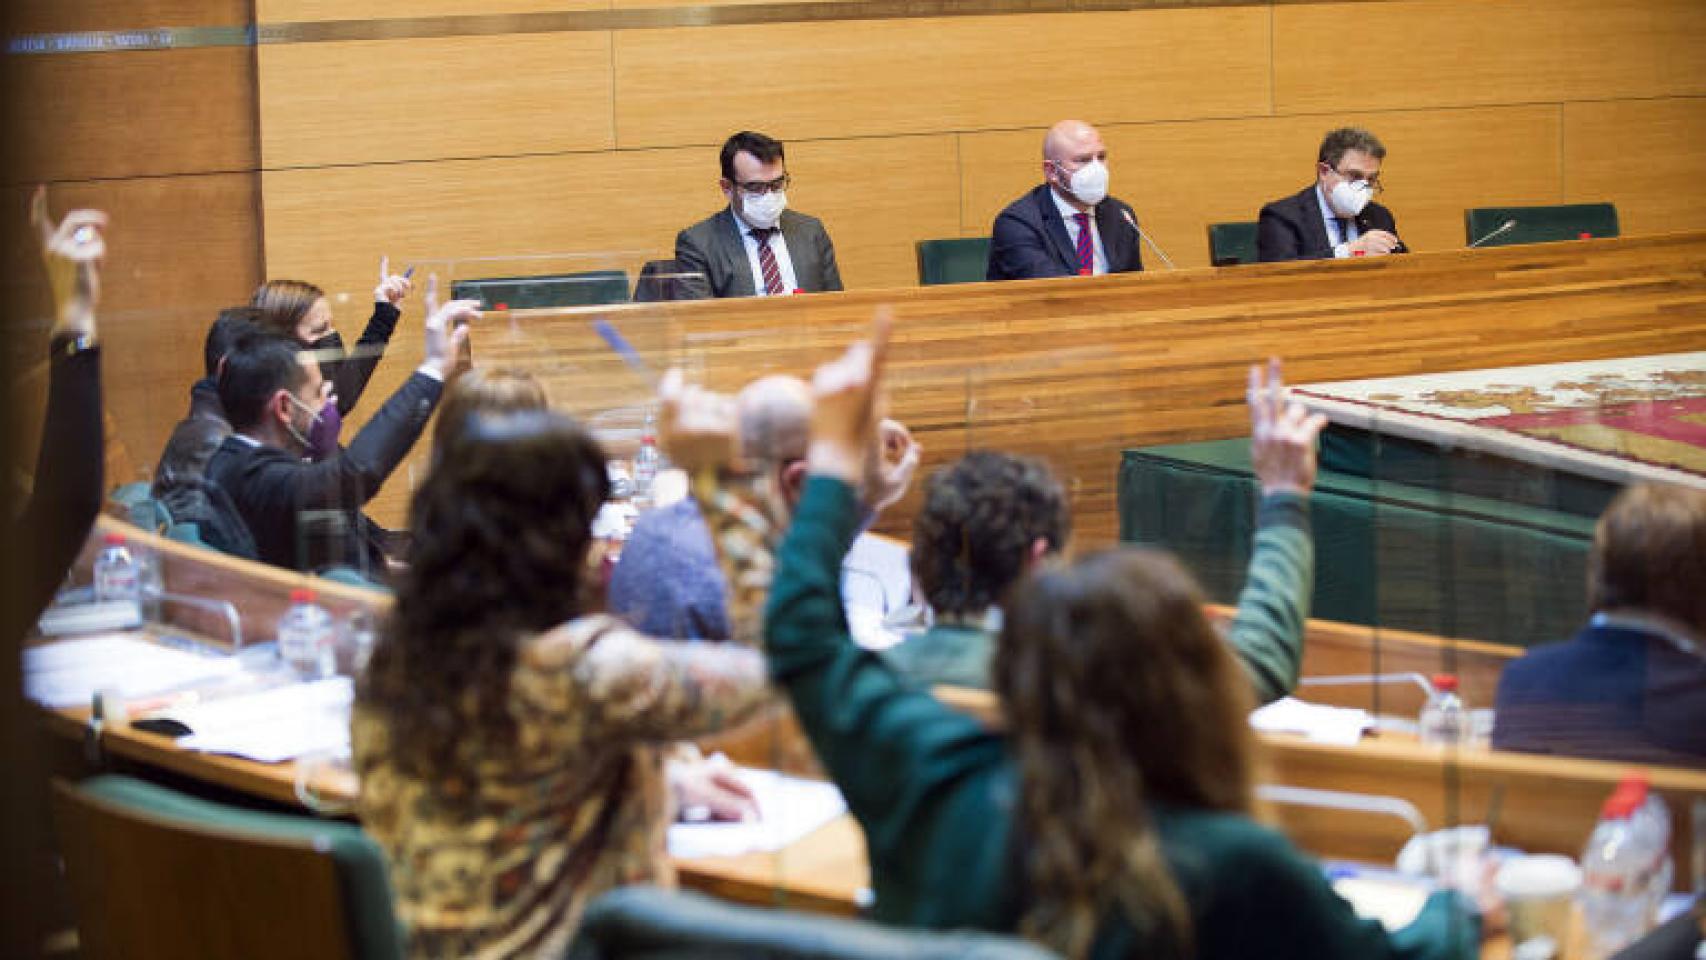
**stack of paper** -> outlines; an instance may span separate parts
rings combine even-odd
[[[1372,727],[1372,717],[1364,710],[1316,704],[1286,697],[1251,712],[1250,720],[1254,728],[1261,731],[1300,734],[1318,742],[1346,745],[1358,743],[1364,731]]]
[[[171,711],[168,715],[189,727],[192,732],[177,742],[186,749],[239,756],[265,763],[277,763],[311,754],[326,754],[340,757],[349,754],[349,722],[354,687],[349,677],[338,677],[311,683],[293,683],[250,694],[225,698]]]
[[[761,816],[753,821],[718,823],[677,823],[669,828],[668,843],[671,856],[682,859],[718,856],[734,856],[754,852],[774,852],[790,845],[845,813],[846,803],[834,784],[791,777],[770,771],[741,768],[736,773],[755,795]]]
[[[237,673],[241,669],[235,658],[201,656],[125,635],[102,635],[29,647],[22,656],[27,696],[52,709],[89,706],[96,691],[108,691],[127,700],[155,696]]]

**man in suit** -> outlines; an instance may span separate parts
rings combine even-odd
[[[1083,121],[1065,120],[1052,127],[1044,139],[1042,170],[1045,182],[1009,205],[994,221],[987,274],[987,280],[1005,280],[1142,271],[1137,222],[1130,206],[1107,194],[1108,182],[1107,150],[1097,129]]]
[[[1375,136],[1362,128],[1336,128],[1325,136],[1318,152],[1317,181],[1294,195],[1265,205],[1259,215],[1258,256],[1262,262],[1371,256],[1408,252],[1397,235],[1392,212],[1371,199],[1383,191],[1379,173],[1387,150]]]
[[[1503,670],[1497,692],[1493,745],[1500,749],[1587,757],[1624,762],[1706,766],[1706,590],[1706,491],[1674,484],[1643,484],[1622,491],[1599,521],[1589,559],[1588,592],[1592,619],[1571,641],[1534,647]]]
[[[682,299],[785,295],[797,292],[841,291],[842,285],[831,240],[819,219],[787,209],[786,190],[791,180],[786,170],[783,143],[762,134],[745,130],[730,137],[722,147],[720,187],[729,206],[678,234],[675,255],[679,271],[687,275],[679,284]]]
[[[327,566],[348,565],[382,579],[386,566],[381,530],[360,512],[415,443],[440,399],[445,378],[453,370],[467,334],[466,321],[479,317],[476,300],[457,300],[433,311],[426,324],[424,361],[344,449],[316,463],[305,460],[309,434],[330,395],[313,354],[290,338],[257,329],[239,337],[227,354],[217,387],[232,430],[207,464],[207,476],[227,493],[254,539],[260,561],[310,572]]]

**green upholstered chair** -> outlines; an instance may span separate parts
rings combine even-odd
[[[1485,247],[1576,240],[1587,234],[1596,239],[1620,236],[1618,213],[1611,202],[1565,205],[1473,208],[1465,211],[1466,244],[1478,244]],[[1508,222],[1515,223],[1509,230],[1498,232]]]
[[[990,237],[970,237],[919,241],[916,245],[920,285],[934,285],[983,281],[987,277]]]
[[[402,935],[395,918],[385,864],[376,844],[351,824],[233,808],[128,777],[103,775],[76,785],[55,783],[54,813],[78,927],[82,958],[135,960],[217,958],[378,958],[396,960],[402,956]]]
[[[699,894],[631,886],[607,893],[590,903],[567,960],[741,960],[752,957],[782,960],[1056,960],[1058,956],[1028,941],[983,933],[906,931],[853,920],[734,905]]]
[[[1224,266],[1258,262],[1258,221],[1210,224],[1207,229],[1211,265]]]
[[[627,302],[629,295],[629,285],[626,272],[617,268],[556,275],[462,280],[451,285],[453,298],[479,300],[482,308],[530,309],[587,306]]]

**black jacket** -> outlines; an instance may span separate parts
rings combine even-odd
[[[986,279],[990,281],[1074,276],[1078,274],[1078,261],[1071,235],[1050,192],[1052,188],[1044,183],[1009,205],[994,221]],[[1103,245],[1110,273],[1141,271],[1143,267],[1135,217],[1130,206],[1110,195],[1095,206],[1095,223]]]
[[[256,445],[237,434],[226,438],[207,465],[207,476],[228,494],[253,537],[260,561],[308,572],[343,563],[376,573],[383,571],[382,531],[359,511],[373,497],[418,439],[438,402],[444,385],[419,371],[409,378],[339,454],[311,464],[283,450]]]
[[[397,307],[386,301],[378,301],[353,353],[345,349],[340,335],[335,333],[315,344],[316,348],[328,354],[320,360],[322,377],[334,385],[334,392],[338,399],[339,412],[347,417],[354,408],[383,355],[401,314]]]
[[[1332,259],[1334,254],[1322,215],[1314,184],[1296,194],[1267,204],[1260,210],[1258,236],[1258,260],[1268,262],[1304,259]],[[1388,209],[1377,203],[1370,202],[1355,220],[1360,234],[1373,230],[1383,230],[1397,235],[1394,217]],[[1409,252],[1401,241],[1394,253]]]

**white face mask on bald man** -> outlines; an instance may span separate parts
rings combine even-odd
[[[1093,160],[1071,173],[1067,180],[1066,186],[1073,197],[1083,204],[1092,206],[1098,203],[1107,196],[1110,174],[1108,166],[1103,161]],[[1065,174],[1065,170],[1056,164],[1057,173]]]

